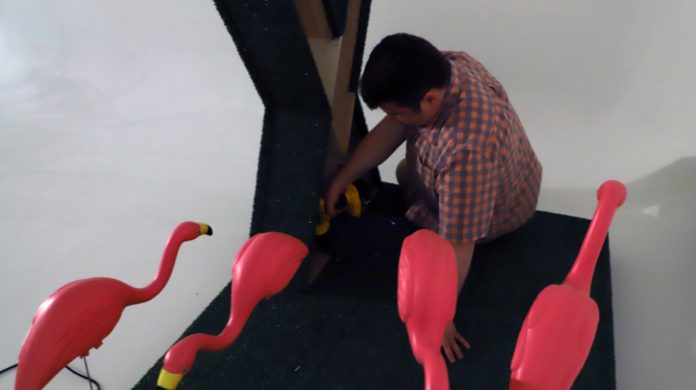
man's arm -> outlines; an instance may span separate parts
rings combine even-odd
[[[458,277],[458,294],[460,293],[469,271],[471,263],[473,252],[475,247],[475,243],[471,242],[472,243],[451,243],[454,250],[457,263]]]
[[[457,294],[460,293],[469,271],[475,245],[474,241],[469,243],[451,243],[454,251],[457,265],[458,277]],[[443,340],[442,347],[445,354],[450,363],[455,363],[455,357],[462,360],[463,356],[459,343],[466,349],[471,348],[468,342],[456,329],[452,321],[446,328]]]
[[[384,161],[406,140],[407,134],[406,129],[397,121],[386,115],[361,142],[333,180],[328,189],[325,197],[326,201],[326,210],[329,215],[335,214],[334,206],[339,196],[349,184],[361,177],[367,172],[380,164]]]

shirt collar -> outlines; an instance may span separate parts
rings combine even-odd
[[[445,91],[440,112],[436,120],[426,128],[433,129],[437,129],[443,127],[448,120],[453,110],[457,105],[461,99],[460,94],[461,79],[460,72],[456,63],[448,60],[450,65],[450,80],[448,86]]]

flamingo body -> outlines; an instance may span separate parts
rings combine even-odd
[[[416,359],[425,369],[425,390],[449,390],[448,372],[443,358],[439,351],[447,324],[453,320],[456,311],[457,291],[457,269],[454,251],[450,243],[432,231],[419,230],[405,239],[403,243],[399,263],[398,287],[397,296],[400,317],[406,326],[413,353]]]
[[[124,297],[131,291],[129,286],[117,280],[108,278],[92,278],[72,282],[53,293],[39,308],[32,322],[32,326],[24,342],[20,354],[15,389],[41,389],[64,367],[76,357],[83,357],[88,355],[90,349],[99,347],[104,339],[114,329],[127,303]],[[85,299],[89,299],[89,304],[84,304]]]
[[[566,285],[551,285],[542,290],[524,322],[516,346],[511,365],[514,379],[511,383],[510,390],[537,389],[569,389],[586,361],[596,333],[599,319],[599,313],[597,305],[593,300],[587,301],[589,295]]]
[[[287,234],[275,232],[254,234],[240,249],[236,255],[232,272],[231,306],[230,317],[222,333],[216,336],[198,333],[182,339],[169,350],[165,356],[164,363],[158,379],[158,386],[167,389],[175,389],[183,377],[191,368],[199,350],[216,351],[227,347],[236,340],[253,310],[261,299],[269,298],[284,289],[297,271],[303,258],[307,255],[308,249],[301,241]]]
[[[135,288],[113,278],[99,277],[78,280],[67,284],[53,293],[42,303],[33,317],[32,324],[21,347],[15,384],[15,390],[40,390],[64,367],[77,357],[87,356],[91,348],[98,348],[116,326],[126,306],[143,302],[151,299],[161,291],[171,274],[179,247],[185,241],[194,239],[201,234],[213,234],[209,226],[185,221],[175,229],[168,242],[161,262],[159,271],[153,282],[144,288]]]
[[[618,181],[606,181],[598,191],[598,205],[578,255],[569,273],[562,284],[549,286],[542,290],[532,305],[524,321],[518,337],[511,365],[511,379],[509,389],[514,390],[569,390],[586,361],[596,334],[599,318],[599,311],[596,303],[589,295],[597,259],[606,238],[611,221],[616,210],[626,200],[626,188]]]

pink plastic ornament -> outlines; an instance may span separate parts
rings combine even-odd
[[[188,336],[177,343],[166,354],[158,381],[158,386],[167,389],[175,389],[183,377],[192,367],[199,350],[208,351],[216,351],[226,348],[234,342],[242,330],[255,307],[263,298],[269,298],[284,289],[298,269],[302,260],[308,253],[308,249],[301,241],[285,233],[269,232],[255,235],[248,240],[237,253],[232,272],[231,310],[229,319],[221,334],[215,336],[201,333]]]
[[[125,307],[147,301],[155,297],[165,286],[172,272],[179,249],[183,242],[192,240],[203,234],[212,235],[212,230],[208,225],[189,222],[184,222],[177,227],[171,235],[164,251],[157,275],[149,285],[143,288],[135,288],[115,279],[102,277],[84,279],[72,282],[60,288],[41,304],[32,321],[32,325],[21,347],[15,384],[15,390],[40,390],[64,367],[77,357],[87,356],[91,348],[98,348],[115,327]]]
[[[590,288],[597,260],[606,238],[611,221],[616,210],[626,200],[626,187],[618,181],[606,181],[598,191],[598,205],[577,258],[569,274],[561,285],[551,285],[542,290],[528,312],[518,338],[511,365],[510,390],[569,390],[586,361],[595,336],[599,319],[599,311],[596,303],[589,295]]]
[[[454,251],[450,243],[432,231],[419,230],[405,239],[402,246],[399,264],[397,297],[400,317],[406,326],[412,350],[417,362],[424,366],[425,390],[449,390],[448,370],[440,350],[446,325],[453,320],[456,308],[457,294],[457,268]]]

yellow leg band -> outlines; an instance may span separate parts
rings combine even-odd
[[[168,390],[174,390],[178,385],[183,377],[183,374],[178,374],[172,373],[162,369],[160,372],[157,383],[158,386]]]

